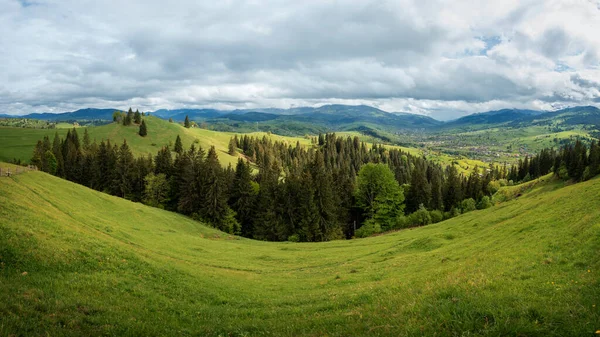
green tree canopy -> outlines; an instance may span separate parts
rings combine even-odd
[[[363,166],[358,173],[355,195],[358,206],[362,208],[367,218],[377,221],[383,230],[393,228],[397,218],[403,215],[404,205],[404,197],[403,190],[395,179],[394,174],[387,165],[379,163],[378,164],[370,163]]]

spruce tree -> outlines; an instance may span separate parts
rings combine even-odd
[[[232,156],[236,154],[236,143],[233,137],[231,137],[228,146],[228,154]]]
[[[235,174],[229,200],[231,207],[237,214],[237,219],[241,225],[242,235],[247,236],[251,235],[252,231],[252,214],[254,210],[256,197],[258,190],[254,187],[251,175],[251,168],[243,159],[239,158],[236,167]]]
[[[192,143],[192,145],[189,150],[180,158],[181,162],[178,167],[178,170],[181,170],[179,179],[181,183],[179,187],[180,193],[177,210],[183,213],[190,215],[198,213],[204,203],[205,193],[204,151],[200,147],[197,151]]]
[[[175,141],[174,147],[174,151],[179,154],[181,155],[183,151],[183,147],[181,139],[179,135],[177,135],[177,137]]]
[[[186,115],[184,123],[184,127],[186,128],[190,128],[191,125],[188,115]]]
[[[172,167],[172,158],[170,149],[166,146],[160,149],[155,158],[154,165],[155,163],[155,174],[164,173],[168,179],[171,175]]]
[[[125,139],[118,152],[115,168],[115,174],[112,186],[112,190],[114,194],[124,198],[129,197],[132,191],[132,170],[134,162],[134,158],[132,153]]]
[[[451,165],[446,168],[446,179],[443,192],[444,194],[444,204],[446,211],[450,211],[453,207],[457,207],[462,199],[461,179],[455,166]]]
[[[407,198],[407,211],[411,213],[417,211],[422,204],[425,208],[429,208],[429,204],[431,195],[431,188],[426,176],[427,168],[424,160],[417,160],[415,167],[412,172],[411,176],[412,176],[411,182]]]
[[[336,218],[337,211],[335,201],[333,196],[332,179],[330,174],[325,166],[323,154],[321,152],[317,152],[314,160],[310,168],[313,183],[314,197],[314,201],[316,208],[316,216],[317,232],[313,233],[315,241],[325,241],[341,237],[341,226],[337,223]]]
[[[91,143],[88,131],[88,130],[87,126],[84,130],[83,145],[83,150],[85,151],[89,151]]]
[[[63,157],[61,149],[62,149],[60,137],[59,136],[57,131],[54,138],[52,147],[52,151],[57,161],[57,167],[55,175],[61,177],[65,176],[64,175],[64,157]]]
[[[133,118],[134,113],[133,112],[131,108],[132,107],[130,107],[127,113],[127,114],[123,120],[123,124],[124,126],[128,126],[132,124]]]
[[[278,182],[280,173],[280,169],[276,162],[272,162],[262,166],[257,177],[260,184],[259,192],[257,196],[256,207],[253,224],[253,237],[258,240],[279,241],[287,239],[286,233],[282,233],[280,225],[277,203],[279,194],[279,187]]]
[[[139,132],[138,132],[140,136],[145,137],[147,134],[147,127],[145,121],[146,120],[142,120],[139,128]]]
[[[432,210],[444,210],[443,199],[443,193],[442,188],[443,182],[442,184],[443,175],[441,169],[434,169],[432,173],[431,182],[431,201],[430,205]]]
[[[46,161],[47,165],[47,169],[46,172],[51,173],[49,174],[55,175],[57,170],[57,161],[52,151],[48,150],[45,154]]]
[[[217,157],[215,146],[211,146],[205,161],[205,192],[205,203],[201,213],[204,218],[212,223],[218,228],[223,230],[224,218],[228,211],[229,207],[227,203],[226,186],[223,180],[223,171]]]
[[[139,124],[142,122],[141,114],[140,113],[138,109],[136,109],[135,114],[134,112],[133,119],[134,123]]]
[[[596,141],[594,140],[591,144],[590,146],[588,162],[589,162],[589,171],[590,177],[594,177],[600,173],[600,147]]]

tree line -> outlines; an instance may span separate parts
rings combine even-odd
[[[357,137],[339,137],[332,133],[318,136],[312,146],[275,141],[267,137],[233,136],[229,144],[229,153],[240,157],[235,168],[221,166],[214,146],[207,150],[193,144],[186,151],[178,135],[173,148],[163,147],[153,156],[134,157],[126,141],[118,145],[106,140],[90,142],[86,129],[82,143],[75,128],[62,139],[56,134],[52,143],[47,136],[37,143],[32,162],[42,170],[100,191],[184,214],[207,223],[226,232],[261,240],[322,241],[368,235],[386,230],[430,224],[466,212],[491,206],[490,197],[500,186],[535,178],[553,171],[563,179],[583,180],[598,174],[600,150],[594,141],[588,149],[581,141],[557,150],[547,149],[510,167],[490,165],[486,168],[476,168],[469,174],[460,174],[455,164],[445,167],[420,156],[374,144],[369,146]]]

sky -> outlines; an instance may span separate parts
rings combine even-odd
[[[551,110],[578,105],[600,105],[600,0],[439,1],[435,0],[403,1],[256,0],[252,1],[146,0],[111,1],[93,0],[0,0],[0,113],[63,112],[89,107],[126,109],[130,106],[145,111],[180,108],[216,108],[220,109],[313,106],[328,104],[367,104],[387,111],[419,113],[444,121],[471,113],[507,108],[521,108]]]

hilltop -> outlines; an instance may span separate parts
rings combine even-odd
[[[235,135],[234,133],[220,132],[197,128],[188,129],[177,123],[171,123],[154,116],[145,116],[145,120],[149,131],[146,137],[139,137],[137,125],[125,127],[119,123],[115,123],[87,128],[91,139],[98,142],[109,139],[113,144],[121,144],[125,138],[135,155],[155,155],[160,148],[168,145],[172,147],[178,134],[181,138],[184,148],[188,148],[193,143],[206,149],[214,145],[218,152],[220,162],[225,166],[230,164],[235,165],[238,156],[232,156],[227,153],[229,139]],[[28,162],[32,155],[35,144],[45,136],[50,136],[51,142],[56,132],[63,138],[67,132],[68,128],[54,129],[36,129],[0,127],[0,161],[11,161],[15,158]],[[293,144],[300,142],[304,144],[309,144],[310,140],[303,138],[293,138],[278,136],[259,132],[249,134],[260,137],[265,136],[280,140],[286,140]],[[79,138],[83,137],[84,128],[78,128]]]
[[[304,335],[426,335],[451,336],[463,334],[484,335],[573,336],[590,335],[600,327],[600,263],[597,258],[600,247],[600,209],[597,204],[600,179],[568,186],[556,181],[537,185],[522,196],[486,210],[472,212],[437,224],[365,239],[304,244],[259,242],[224,234],[185,217],[100,193],[37,171],[0,179],[0,318],[0,334],[53,335],[272,335],[281,336]]]

